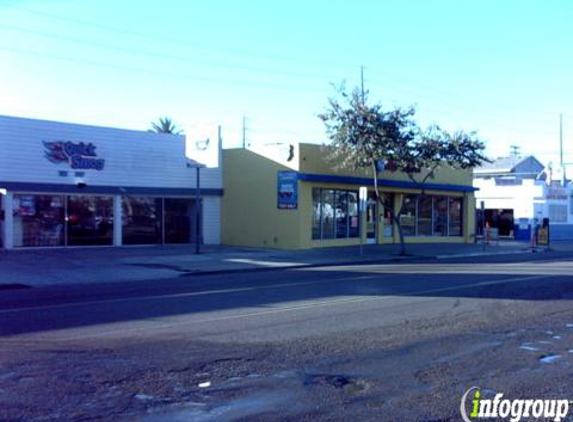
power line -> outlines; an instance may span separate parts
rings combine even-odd
[[[76,24],[89,26],[103,30],[169,43],[191,46],[212,52],[213,48],[186,40],[141,32],[98,23],[45,12],[25,7],[0,3],[4,7],[10,8],[50,19],[69,22]],[[335,66],[347,69],[351,67],[345,64],[329,62],[320,62],[306,59],[274,55],[255,53],[250,51],[224,48],[217,49],[228,54],[256,57],[267,59],[296,62],[303,63],[307,65],[313,63],[320,66]],[[134,54],[144,54],[153,57],[161,57],[176,60],[190,60],[182,57],[138,51],[80,40],[49,34],[42,33],[42,35],[62,39],[73,42],[88,44],[105,48],[109,48]],[[205,65],[242,69],[247,71],[269,73],[281,73],[287,75],[300,77],[323,78],[319,75],[294,72],[277,71],[266,69],[262,69],[245,66],[235,66],[216,63],[205,63]],[[460,94],[437,89],[416,82],[414,85],[429,90],[449,96],[460,97]],[[527,111],[536,114],[555,114],[551,112],[536,110]],[[372,70],[380,74],[386,74],[378,69],[369,67]],[[20,29],[23,31],[41,33],[28,29]],[[498,114],[494,112],[486,112],[482,110],[481,113]],[[403,84],[413,85],[406,80]],[[397,81],[394,76],[386,75]],[[417,97],[422,97],[419,93],[415,93]],[[11,28],[16,30],[16,26]],[[397,89],[394,85],[393,89]]]
[[[325,91],[319,90],[315,90],[307,88],[279,85],[275,85],[259,83],[241,82],[215,79],[202,77],[197,77],[170,72],[146,70],[147,69],[129,67],[106,63],[97,62],[89,60],[59,56],[33,51],[29,51],[0,46],[0,50],[10,51],[16,53],[36,56],[54,60],[58,60],[87,65],[107,68],[115,70],[158,76],[203,82],[217,84],[224,84],[236,86],[245,86],[263,89],[285,90],[290,92],[297,90],[303,92],[318,92],[322,93]],[[517,129],[514,127],[497,124],[489,124],[490,127],[504,128],[516,132],[524,131],[522,129]],[[459,107],[455,107],[456,111],[459,112]],[[537,130],[538,134],[544,132]],[[547,131],[545,133],[553,133]]]
[[[82,20],[45,12],[20,6],[10,5],[0,2],[0,6],[22,11],[46,18],[73,23],[84,26],[89,26],[103,30],[137,37],[172,44],[184,45],[212,52],[214,47],[191,42],[187,40],[154,34],[145,33],[103,24],[91,21]],[[346,64],[330,62],[328,63],[305,59],[267,54],[255,53],[251,51],[226,48],[217,48],[217,50],[230,54],[255,57],[259,58],[303,63],[308,64],[313,63],[320,66],[335,66],[343,68],[348,68],[352,67]]]
[[[549,125],[550,121],[550,118],[544,119],[539,119],[525,118],[521,116],[517,116],[506,111],[506,109],[497,109],[494,111],[490,108],[486,109],[479,107],[471,106],[476,102],[467,98],[463,105],[462,104],[442,99],[435,96],[430,96],[411,90],[407,90],[385,83],[374,81],[372,85],[384,87],[387,89],[393,90],[416,97],[420,99],[425,99],[432,102],[442,104],[452,109],[460,110],[458,109],[473,111],[477,113],[494,117],[499,117],[500,114],[504,114],[510,116],[514,119],[527,120],[528,122],[535,121]]]
[[[241,65],[234,65],[205,61],[198,61],[187,57],[162,53],[151,52],[102,43],[48,33],[27,28],[19,27],[10,25],[0,24],[0,29],[3,29],[17,32],[26,33],[35,35],[83,45],[88,45],[93,47],[116,51],[118,52],[149,57],[154,58],[158,58],[216,67],[253,72],[273,74],[274,75],[280,74],[297,77],[307,78],[328,79],[328,76],[311,73],[293,72],[281,70],[267,69]]]
[[[410,80],[404,80],[403,84],[408,86],[415,85],[419,87],[428,91],[431,91],[442,94],[447,96],[461,98],[468,98],[462,94],[440,89],[436,89],[435,86],[431,86],[418,82],[414,82]],[[534,114],[543,114],[555,116],[556,114],[555,112],[543,110],[525,109],[519,109],[515,107],[515,104],[510,104],[508,103],[503,107],[515,109],[521,113],[524,112]],[[391,79],[396,79],[394,76],[384,72],[376,68],[370,68],[371,71],[372,69],[375,73]]]
[[[0,46],[0,50],[8,51],[14,53],[42,57],[47,59],[65,61],[74,63],[107,68],[115,70],[174,78],[210,83],[245,86],[267,89],[283,90],[291,92],[295,90],[310,92],[324,93],[324,90],[314,89],[305,87],[301,87],[278,85],[268,84],[256,82],[240,82],[221,79],[216,79],[197,76],[192,76],[171,72],[144,69],[94,61],[51,54],[35,51],[26,50]]]
[[[293,91],[324,93],[324,91],[302,87],[266,84],[262,83],[242,82],[192,76],[170,72],[159,71],[143,69],[93,61],[54,55],[35,51],[30,51],[0,46],[0,50],[8,51],[19,54],[31,55],[53,60],[57,60],[64,61],[86,65],[102,67],[117,70],[129,72],[187,80],[191,80],[216,84],[223,84],[237,86],[245,86],[262,89],[282,90],[291,92]],[[497,124],[489,124],[490,127],[504,128],[516,132],[525,131],[522,129],[516,129],[515,127]],[[547,131],[543,131],[537,130],[537,133],[554,133]],[[457,112],[460,112],[459,107],[454,106]]]
[[[327,79],[328,76],[309,73],[281,71],[272,70],[240,65],[231,65],[219,63],[199,61],[194,60],[187,57],[172,55],[161,53],[154,53],[147,51],[121,47],[63,36],[48,33],[32,29],[0,24],[0,27],[14,31],[24,32],[37,35],[85,45],[90,45],[94,47],[108,49],[126,53],[173,60],[218,67],[270,74],[282,74],[288,76],[307,78]],[[418,98],[429,98],[428,96],[422,95],[418,92],[410,90],[405,90],[392,85],[391,89],[414,95]],[[488,111],[475,107],[468,107],[464,105],[464,109],[472,109],[477,111],[482,114],[497,116],[499,112]],[[452,103],[432,97],[430,101],[451,105]],[[363,73],[364,67],[361,65],[361,85],[363,91]],[[107,29],[112,28],[105,25],[93,24]],[[122,31],[121,32],[133,33],[133,31]],[[444,91],[433,90],[444,94]],[[454,96],[456,94],[446,93],[448,95]],[[384,86],[382,83],[374,83],[379,85]],[[424,85],[417,84],[419,87]],[[459,106],[455,105],[456,109]],[[26,8],[19,8],[26,10]]]

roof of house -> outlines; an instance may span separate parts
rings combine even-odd
[[[507,157],[499,158],[490,163],[484,163],[479,167],[474,169],[474,173],[479,174],[506,174],[514,173],[516,168],[521,164],[526,164],[528,163],[533,172],[539,172],[540,170],[535,171],[532,167],[532,164],[541,169],[544,168],[543,164],[538,161],[534,156],[513,156]]]

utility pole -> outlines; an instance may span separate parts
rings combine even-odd
[[[362,102],[363,104],[365,103],[365,99],[364,82],[364,66],[361,65],[360,68],[361,87],[361,94]]]
[[[562,186],[565,186],[567,179],[565,165],[563,155],[564,155],[563,150],[563,116],[561,112],[560,115],[560,163],[562,179],[561,182]]]
[[[520,148],[518,145],[510,145],[510,156],[514,157],[518,157],[519,156]]]
[[[243,116],[242,131],[242,146],[244,150],[246,147],[246,118],[247,117]]]
[[[564,163],[563,160],[563,123],[562,114],[560,114],[560,165],[562,170],[563,168]]]

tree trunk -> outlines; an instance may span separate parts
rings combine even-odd
[[[406,250],[403,231],[401,225],[399,218],[402,212],[403,204],[403,198],[398,213],[395,213],[394,208],[394,204],[385,204],[380,194],[378,185],[377,172],[376,167],[374,162],[372,162],[373,177],[376,196],[379,204],[391,211],[390,212],[392,221],[392,224],[396,226],[398,232],[400,244],[400,251],[399,255],[403,256],[406,255]],[[375,217],[378,218],[378,216]]]
[[[401,224],[397,223],[395,224],[396,226],[398,231],[400,243],[400,250],[399,255],[401,256],[405,256],[406,254],[406,250],[404,236]]]
[[[398,232],[400,245],[400,250],[399,255],[403,256],[406,255],[406,249],[403,231],[400,220],[400,216],[403,210],[403,198],[397,213],[393,209],[394,204],[392,204],[391,213],[392,223],[396,228]]]

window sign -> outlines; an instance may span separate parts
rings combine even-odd
[[[297,172],[293,171],[279,171],[277,177],[277,205],[278,209],[298,209],[298,181]]]
[[[46,159],[55,164],[66,163],[73,169],[91,170],[90,169],[99,171],[103,170],[105,165],[105,160],[98,157],[95,144],[80,142],[80,143],[57,141],[51,142],[43,141],[45,149],[45,155]]]

